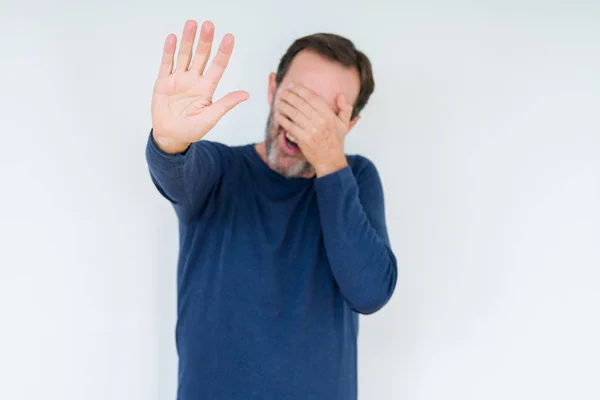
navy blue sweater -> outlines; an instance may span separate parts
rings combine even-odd
[[[193,144],[183,154],[169,155],[158,149],[150,133],[146,149],[146,156],[152,181],[160,193],[172,204],[178,219],[180,240],[177,280],[178,305],[177,309],[176,342],[179,359],[178,400],[243,399],[353,400],[357,398],[357,342],[359,314],[372,314],[387,303],[395,289],[397,273],[396,259],[390,247],[386,226],[382,185],[374,164],[362,155],[347,155],[349,167],[320,178],[286,178],[272,170],[260,157],[252,144],[232,146],[205,140]]]

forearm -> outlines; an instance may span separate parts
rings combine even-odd
[[[175,206],[179,215],[185,218],[192,217],[201,206],[206,197],[223,172],[223,151],[224,145],[206,141],[193,143],[183,150],[179,151],[169,144],[164,145],[157,142],[151,132],[148,139],[146,149],[146,158],[150,174],[153,182],[161,194]],[[173,154],[166,152],[174,150]]]
[[[186,190],[185,179],[185,169],[189,167],[190,158],[194,155],[186,151],[171,154],[166,151],[165,147],[157,142],[152,132],[148,138],[146,148],[146,159],[151,177],[153,182],[162,195],[175,204],[183,204],[189,201]]]
[[[352,308],[359,312],[367,314],[377,311],[387,303],[394,291],[397,277],[396,258],[391,250],[386,236],[377,231],[371,222],[359,198],[359,187],[349,166],[336,172],[322,177],[315,182],[322,229],[327,256],[335,278],[340,290]],[[383,210],[371,210],[369,214],[383,216]],[[379,230],[386,228],[379,223]]]

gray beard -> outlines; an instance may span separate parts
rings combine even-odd
[[[265,151],[268,162],[271,168],[280,174],[287,178],[298,178],[303,177],[314,172],[312,165],[306,160],[295,160],[295,162],[286,167],[282,166],[278,161],[280,158],[289,157],[288,155],[280,153],[281,150],[277,148],[277,137],[278,135],[276,130],[274,130],[273,123],[272,112],[271,110],[267,123],[265,137]]]

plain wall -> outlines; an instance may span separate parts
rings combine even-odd
[[[360,319],[359,390],[361,399],[393,400],[600,399],[600,289],[600,3],[544,1],[429,2],[385,1],[365,2],[198,1],[2,2],[0,9],[0,110],[1,116],[0,201],[0,398],[15,400],[174,399],[176,387],[175,318],[175,268],[178,241],[175,214],[151,184],[143,152],[150,128],[150,99],[165,36],[172,31],[179,37],[186,18],[214,21],[218,40],[228,31],[237,37],[233,56],[216,98],[231,90],[248,89],[252,99],[233,110],[207,138],[233,145],[262,140],[267,114],[267,77],[289,44],[298,36],[324,30],[349,36],[373,61],[377,88],[360,121],[347,139],[347,153],[361,153],[375,162],[383,179],[390,237],[399,262],[399,280],[394,298],[380,313]]]

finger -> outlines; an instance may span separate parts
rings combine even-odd
[[[305,143],[306,136],[306,132],[299,126],[279,112],[275,112],[274,116],[277,123],[281,125],[298,143],[299,145]]]
[[[284,101],[279,101],[276,106],[276,110],[298,125],[303,129],[307,131],[311,131],[312,124],[309,118],[301,111],[297,108],[290,104]]]
[[[198,74],[202,75],[209,59],[211,51],[214,38],[214,24],[210,21],[205,21],[202,26],[200,32],[199,39],[194,57],[191,65],[190,70],[196,71]]]
[[[225,114],[242,102],[249,99],[249,93],[245,91],[235,91],[226,95],[214,103],[210,106],[198,117],[205,121],[206,127],[213,128]]]
[[[345,96],[341,94],[337,97],[337,105],[339,109],[338,116],[342,122],[346,123],[346,124],[350,122],[351,117],[353,110],[353,106],[347,103],[346,104]]]
[[[234,37],[230,34],[226,34],[223,38],[219,47],[218,51],[213,60],[206,74],[206,77],[213,85],[215,88],[217,86],[228,64],[233,50],[234,44]]]
[[[182,39],[178,55],[177,64],[174,71],[186,71],[188,70],[191,58],[193,45],[197,29],[197,23],[192,20],[188,20],[185,25],[183,30]]]
[[[176,47],[177,37],[173,34],[169,34],[166,39],[163,50],[163,54],[159,71],[159,76],[161,77],[170,75],[172,72],[174,61],[174,56]]]
[[[315,92],[309,89],[305,86],[296,84],[292,82],[289,85],[289,90],[296,94],[302,98],[312,107],[316,110],[323,115],[328,115],[333,112],[330,105],[320,96]]]
[[[294,92],[285,89],[280,92],[279,98],[280,102],[285,102],[291,105],[295,108],[302,112],[304,115],[310,119],[315,119],[320,118],[319,113],[316,109],[311,106],[307,101]]]

